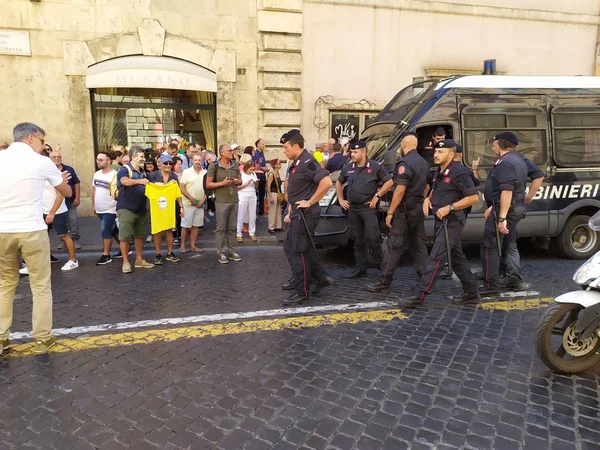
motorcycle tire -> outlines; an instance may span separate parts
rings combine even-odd
[[[538,355],[545,365],[555,372],[569,375],[581,373],[592,368],[600,362],[600,338],[596,343],[594,347],[585,355],[578,357],[573,357],[564,351],[564,355],[560,356],[553,350],[551,341],[553,328],[564,320],[565,316],[569,315],[568,323],[565,323],[565,329],[571,322],[576,321],[579,311],[584,308],[581,305],[568,303],[554,303],[543,312],[535,333],[535,347]],[[563,359],[566,356],[573,359]]]

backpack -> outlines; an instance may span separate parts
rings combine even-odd
[[[120,188],[120,183],[118,183],[117,176],[118,172],[115,172],[114,176],[109,185],[109,190],[110,194],[113,199],[117,200]],[[126,167],[128,171],[129,178],[133,177],[132,169],[130,168],[129,164],[128,164],[123,167]]]
[[[203,187],[205,194],[208,198],[214,198],[215,196],[215,191],[212,189],[207,189],[207,185],[206,185],[209,166],[207,169],[207,173],[204,175],[203,180]],[[213,164],[215,168],[214,171],[213,182],[216,182],[217,178],[217,176],[219,165],[217,160]]]

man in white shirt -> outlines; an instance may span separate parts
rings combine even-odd
[[[194,154],[192,161],[193,166],[183,172],[180,182],[181,191],[183,196],[184,216],[181,221],[182,229],[181,252],[186,254],[186,241],[188,233],[190,234],[190,250],[194,252],[200,252],[203,250],[196,246],[196,242],[198,234],[198,228],[204,225],[204,210],[206,207],[206,195],[204,191],[204,181],[207,171],[202,168],[203,162],[203,158],[202,154]]]
[[[44,145],[45,130],[31,123],[21,123],[14,128],[13,133],[14,143],[7,149],[0,152],[0,167],[9,167],[15,169],[6,171],[0,179],[0,275],[0,345],[0,355],[10,347],[9,335],[12,323],[14,295],[19,281],[19,260],[22,256],[28,264],[33,301],[32,324],[36,353],[45,353],[55,344],[56,339],[52,334],[52,298],[50,274],[50,246],[46,224],[43,218],[43,198],[44,186],[47,181],[64,197],[72,196],[72,190],[66,181],[70,175],[61,173],[49,158],[40,155]]]
[[[104,265],[113,262],[110,253],[113,238],[119,246],[118,234],[118,229],[116,223],[117,216],[116,211],[117,202],[112,196],[110,192],[110,183],[116,176],[116,171],[112,169],[110,156],[106,153],[100,152],[96,158],[96,163],[99,170],[94,174],[92,182],[92,209],[97,215],[101,222],[101,233],[103,241],[103,254],[95,265]],[[115,258],[122,257],[120,249]]]
[[[48,226],[48,230],[54,229],[57,235],[62,242],[68,253],[69,259],[61,269],[63,271],[69,271],[78,268],[79,266],[75,253],[75,245],[70,235],[69,228],[69,213],[64,196],[62,196],[50,182],[47,180],[44,186],[43,201],[43,218]]]

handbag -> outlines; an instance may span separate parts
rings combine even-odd
[[[279,185],[277,177],[273,174],[273,177],[278,191],[277,194],[277,202],[282,203],[285,201],[285,194],[281,193],[280,185]]]

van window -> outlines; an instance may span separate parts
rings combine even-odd
[[[563,167],[578,167],[597,166],[600,162],[600,114],[588,113],[580,111],[571,111],[567,112],[557,112],[553,114],[554,131],[555,139],[554,158],[557,165]]]
[[[465,131],[465,138],[464,147],[467,160],[465,163],[470,165],[473,160],[480,158],[480,167],[492,167],[497,158],[493,153],[491,149],[494,136],[505,130],[496,129],[498,130]],[[518,151],[537,165],[541,165],[545,163],[546,148],[546,134],[545,130],[534,130],[522,131],[512,130],[517,136],[519,140]]]
[[[464,161],[468,167],[479,157],[481,168],[479,175],[484,180],[497,158],[493,153],[491,149],[494,136],[504,131],[510,130],[516,134],[519,140],[518,151],[537,165],[542,165],[546,162],[547,147],[545,119],[538,117],[544,115],[541,110],[532,111],[524,108],[518,111],[508,110],[495,111],[491,114],[483,113],[483,108],[472,108],[473,113],[466,113],[462,115],[464,135],[463,133]]]

